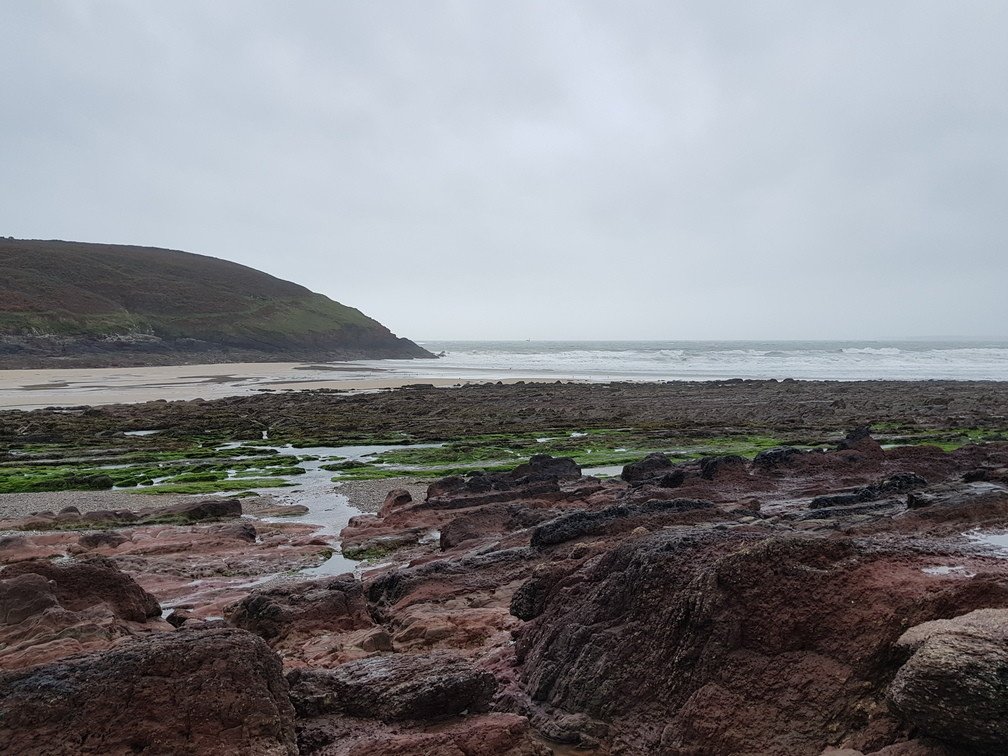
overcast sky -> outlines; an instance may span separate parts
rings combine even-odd
[[[1008,337],[1008,4],[1003,0],[951,2],[667,2],[504,2],[332,2],[111,2],[10,0],[0,10],[0,235],[164,246],[226,258],[296,281],[363,310],[410,338],[769,338]]]

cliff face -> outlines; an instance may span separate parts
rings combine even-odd
[[[430,353],[360,312],[303,287],[247,267],[211,257],[164,249],[54,241],[0,239],[0,368],[85,367],[180,364],[202,362],[366,359],[428,357]]]

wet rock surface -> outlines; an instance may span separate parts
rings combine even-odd
[[[298,713],[305,717],[333,713],[345,713],[353,716],[391,721],[446,718],[468,710],[485,711],[496,688],[496,680],[490,672],[477,668],[458,654],[441,651],[428,654],[405,654],[377,655],[347,663],[330,670],[296,670],[288,676],[291,687],[291,696]]]
[[[349,424],[351,408],[361,429],[401,404],[441,433],[458,421],[484,428],[475,397],[502,399],[485,408],[488,417],[548,417],[636,421],[745,427],[774,412],[782,428],[835,427],[830,444],[803,443],[798,434],[750,460],[722,452],[691,460],[644,454],[617,479],[585,477],[572,461],[543,457],[512,471],[452,476],[417,489],[391,491],[375,514],[354,517],[340,535],[344,551],[365,557],[354,576],[309,575],[327,544],[308,525],[260,519],[161,523],[125,521],[109,529],[23,530],[0,539],[0,631],[33,641],[0,661],[23,680],[39,668],[84,665],[88,681],[122,651],[145,646],[167,659],[170,640],[228,632],[269,674],[282,663],[285,677],[274,684],[250,677],[248,687],[273,704],[254,709],[254,727],[192,729],[193,736],[243,744],[246,752],[353,754],[729,754],[953,754],[1004,752],[1004,615],[1008,607],[1008,508],[1008,443],[992,442],[946,451],[936,446],[883,447],[861,424],[870,412],[906,413],[923,422],[986,422],[1006,404],[999,387],[927,384],[910,401],[904,388],[855,384],[830,387],[753,382],[732,388],[693,387],[490,387],[444,395],[418,389],[372,398],[290,398],[290,418],[316,430]],[[277,411],[274,397],[206,404],[203,422],[241,422],[239,411]],[[102,631],[69,653],[48,654],[62,613],[72,613],[73,634],[88,621]],[[92,584],[67,592],[59,583],[64,564],[93,564]],[[165,623],[143,599],[100,571],[112,564],[165,609]],[[181,674],[208,680],[221,661],[201,652]],[[28,698],[19,728],[43,727],[43,701]],[[125,412],[136,421],[162,409],[100,409],[95,427]],[[22,417],[27,434],[44,434],[64,421]],[[96,693],[94,706],[120,707],[119,694]],[[204,716],[229,723],[230,704]],[[190,409],[178,402],[183,428]]]
[[[47,662],[84,652],[95,651],[111,647],[121,638],[166,629],[167,625],[160,621],[161,610],[157,600],[109,560],[94,559],[83,562],[59,565],[43,560],[21,561],[0,571],[0,669],[14,669]]]
[[[280,661],[259,637],[234,628],[158,634],[121,645],[114,649],[0,676],[0,741],[9,753],[96,754],[149,752],[164,753],[296,754],[294,715]]]
[[[930,621],[909,630],[897,641],[897,647],[913,651],[912,656],[898,671],[888,691],[888,697],[894,708],[924,733],[940,739],[966,745],[983,753],[1004,753],[1008,748],[1008,609],[980,609],[951,619]]]

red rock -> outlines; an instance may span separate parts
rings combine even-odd
[[[106,649],[125,636],[171,629],[159,619],[160,609],[153,597],[146,593],[127,575],[105,560],[93,561],[58,567],[47,561],[21,562],[0,571],[0,669],[15,669],[49,662],[75,654]]]
[[[0,676],[0,742],[8,753],[97,754],[148,752],[154,753],[295,754],[294,716],[280,662],[260,638],[239,629],[218,629],[158,634],[124,644],[111,650]]]
[[[413,502],[412,496],[407,490],[401,489],[390,490],[384,502],[379,510],[378,515],[383,518],[388,516],[393,512],[409,505]]]
[[[447,652],[435,652],[428,654],[384,654],[350,662],[328,670],[294,670],[287,676],[291,686],[291,698],[300,716],[314,716],[331,713],[344,713],[353,716],[392,721],[446,718],[468,710],[476,711],[485,710],[497,686],[492,674],[475,667],[460,655]]]
[[[0,574],[6,579],[19,575],[31,573],[41,575],[55,584],[54,592],[61,606],[73,612],[101,603],[108,603],[117,615],[123,619],[135,622],[143,622],[150,618],[160,616],[161,609],[156,599],[140,587],[132,577],[121,571],[112,560],[96,557],[90,559],[59,564],[42,560],[22,562],[9,566]]]
[[[370,617],[360,581],[348,575],[309,581],[302,581],[253,591],[230,611],[227,619],[234,625],[255,633],[273,644],[288,649],[294,648],[314,635],[352,631],[373,627],[375,623]]]
[[[888,651],[908,623],[982,605],[1008,605],[1008,566],[997,577],[937,583],[921,571],[926,562],[916,554],[852,539],[793,537],[766,540],[749,532],[678,528],[629,540],[603,557],[546,584],[541,613],[518,633],[518,659],[526,673],[525,689],[534,701],[611,723],[616,738],[626,754],[648,754],[660,748],[722,752],[799,753],[836,745],[829,733],[845,733],[845,744],[863,750],[897,741],[904,730],[885,704],[885,683],[894,672]],[[641,735],[649,731],[663,733],[653,741]]]

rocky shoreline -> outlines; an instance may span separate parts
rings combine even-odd
[[[623,466],[618,478],[586,476],[571,458],[539,455],[507,471],[472,472],[404,490],[397,479],[344,483],[361,500],[391,489],[374,510],[351,519],[340,535],[343,553],[362,560],[354,574],[318,574],[329,544],[310,525],[243,508],[249,500],[191,499],[128,515],[65,512],[7,519],[0,552],[0,741],[23,753],[201,752],[283,754],[720,754],[737,753],[932,756],[1004,752],[1008,745],[1008,656],[1008,442],[1001,441],[1008,390],[1001,384],[836,384],[815,387],[764,382],[696,387],[476,387],[443,392],[425,388],[351,400],[310,393],[289,402],[285,421],[309,438],[327,437],[356,414],[359,433],[408,429],[413,437],[444,437],[467,418],[472,433],[602,423],[639,427],[661,422],[682,431],[739,429],[806,436],[857,419],[829,442],[764,449],[750,458],[723,453],[682,460],[655,452]],[[0,416],[0,437],[64,442],[174,411],[180,430],[188,427],[190,404]],[[988,428],[986,441],[947,448],[929,443],[880,444],[867,422],[887,428]],[[204,432],[254,410],[261,421],[283,400],[273,397],[204,403]],[[482,420],[469,415],[483,398]],[[394,404],[404,412],[378,420]]]

